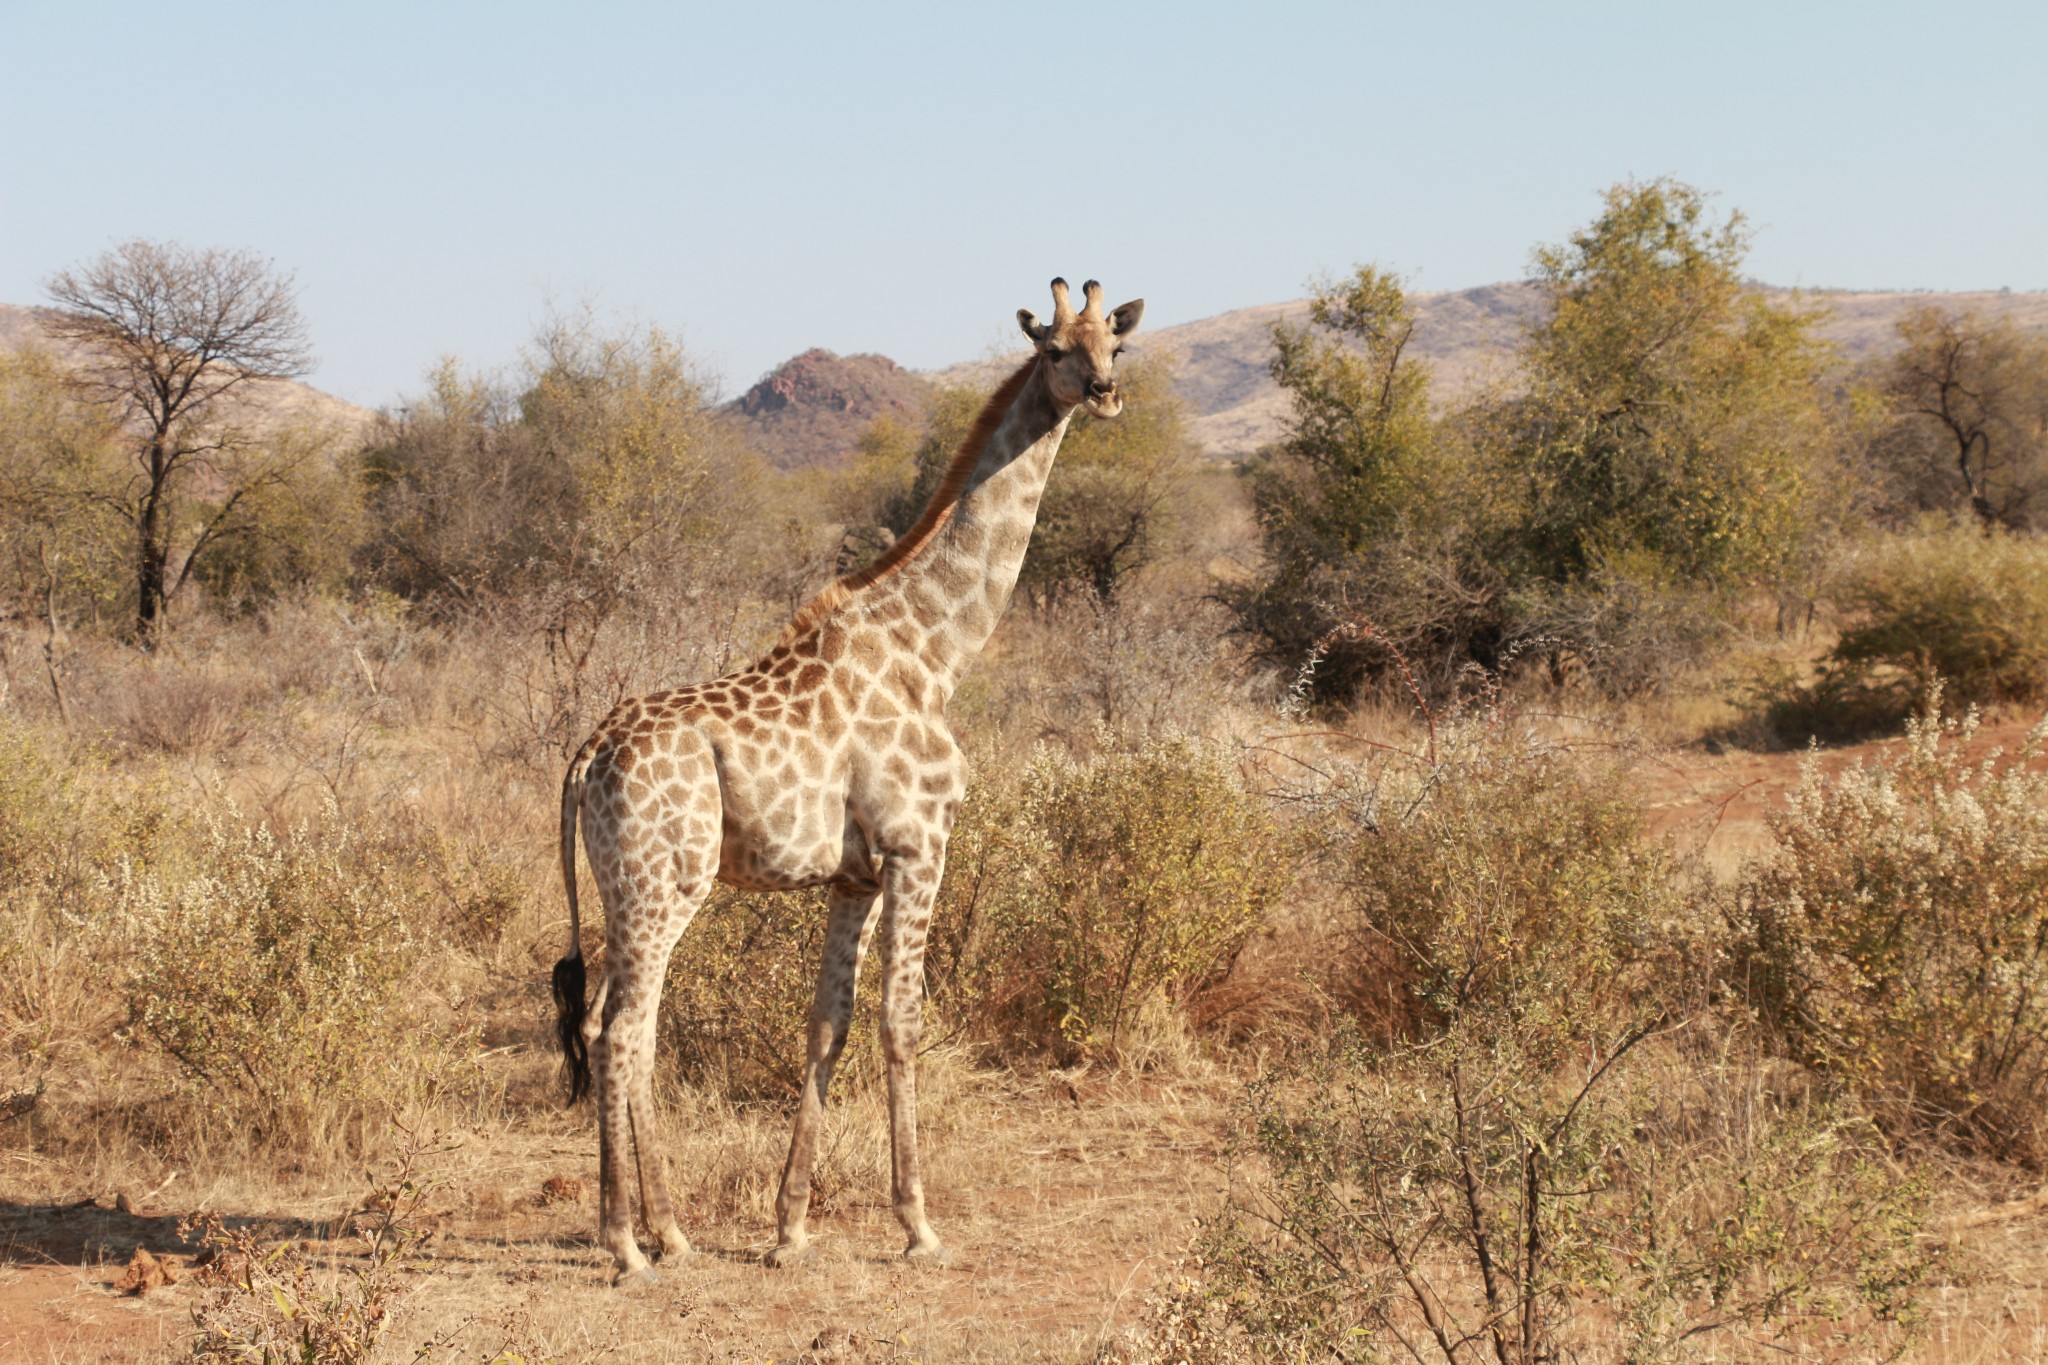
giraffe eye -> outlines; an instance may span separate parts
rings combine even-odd
[[[1057,347],[1050,346],[1046,349],[1045,354],[1048,359],[1056,362],[1064,359],[1067,353],[1065,349]]]
[[[1125,348],[1121,345],[1117,345],[1112,352],[1112,359],[1119,357],[1123,354]]]

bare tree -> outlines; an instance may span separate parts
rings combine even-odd
[[[2033,501],[2048,485],[2048,339],[2023,333],[2008,320],[1927,307],[1913,310],[1897,324],[1902,348],[1875,366],[1875,387],[1891,409],[1893,421],[1878,433],[1872,448],[1879,467],[1898,486],[1894,496],[1910,508],[1944,508],[1965,505],[1985,525],[2027,526],[2034,515]]]
[[[264,460],[255,434],[237,424],[253,381],[296,377],[310,370],[311,358],[293,277],[249,251],[206,250],[135,239],[48,281],[45,289],[56,307],[44,316],[48,332],[82,351],[76,385],[111,411],[134,436],[137,470],[120,502],[135,531],[138,634],[146,646],[156,642],[166,610],[209,547],[250,527],[235,514],[250,496],[285,479],[300,455]],[[181,516],[191,517],[196,527],[173,574]]]

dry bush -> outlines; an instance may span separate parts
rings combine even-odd
[[[1134,1343],[1125,1359],[1412,1359],[1526,1365],[1551,1359],[1715,1359],[1731,1342],[1762,1331],[1804,1345],[1898,1341],[1925,1267],[1914,1241],[1925,1191],[1897,1171],[1871,1123],[1793,1068],[1761,1062],[1738,1025],[1723,1030],[1703,1010],[1719,943],[1668,858],[1643,840],[1640,816],[1616,770],[1532,738],[1507,716],[1496,711],[1437,724],[1433,748],[1395,757],[1323,794],[1333,875],[1350,895],[1350,930],[1328,946],[1324,981],[1358,1016],[1332,1047],[1316,1048],[1250,1086],[1226,1212],[1206,1227],[1197,1274],[1154,1307],[1155,1340]]]
[[[144,662],[119,670],[115,690],[102,698],[101,714],[115,742],[144,754],[220,756],[240,746],[248,738],[252,679],[180,660],[163,659]]]
[[[936,1017],[931,1043],[971,1037],[1008,1056],[1071,1060],[1125,1055],[1167,1017],[1176,1019],[1230,969],[1242,947],[1286,889],[1291,872],[1285,835],[1214,751],[1181,735],[1135,743],[1102,732],[1098,754],[1080,759],[1042,748],[1019,777],[990,774],[971,786],[955,825],[927,958],[928,987]],[[751,896],[720,887],[707,902],[676,951],[664,993],[661,1017],[683,1081],[740,1099],[785,1098],[797,1090],[804,1053],[804,1029],[822,952],[826,910],[822,891]],[[856,1084],[876,1066],[863,1020],[839,1072]],[[878,955],[872,954],[861,998],[870,998]]]
[[[1849,622],[1832,654],[1838,666],[1853,669],[1896,668],[1915,699],[1938,677],[1957,703],[2033,700],[2048,692],[2048,541],[1958,522],[1925,526],[1914,533],[1873,543],[1852,560],[1834,595]]]
[[[244,825],[232,810],[205,817],[191,871],[167,871],[121,862],[107,890],[109,920],[133,952],[124,964],[129,1036],[160,1052],[175,1065],[177,1099],[189,1118],[179,1129],[198,1140],[224,1137],[253,1151],[300,1155],[323,1148],[346,1154],[377,1148],[390,1115],[466,1084],[464,1063],[475,1048],[474,1029],[439,1016],[417,986],[418,967],[431,942],[410,908],[415,889],[400,869],[330,811],[326,824],[283,830]]]
[[[1158,589],[1141,580],[1107,603],[1088,596],[1065,600],[1039,610],[1015,613],[1003,625],[984,666],[968,676],[952,709],[964,731],[995,731],[1024,740],[1050,740],[1076,750],[1090,747],[1099,728],[1137,736],[1189,731],[1211,735],[1249,713],[1257,680],[1244,668],[1227,638],[1228,614],[1217,602]]]
[[[741,892],[719,885],[699,911],[672,957],[659,1011],[665,1050],[672,1040],[677,1075],[687,1084],[738,1100],[787,1099],[799,1090],[806,1051],[805,1026],[822,958],[827,915],[823,890],[774,894]],[[841,1073],[856,1070],[867,1052],[863,1030],[857,1030]]]
[[[1493,712],[1459,719],[1442,727],[1434,754],[1400,758],[1375,770],[1360,786],[1330,793],[1326,838],[1348,917],[1322,977],[1326,989],[1372,1030],[1388,1038],[1419,1036],[1472,1009],[1504,1009],[1563,1038],[1670,984],[1692,932],[1668,854],[1642,839],[1642,812],[1619,768],[1530,736],[1519,724]]]
[[[1939,691],[1932,691],[1900,754],[1830,776],[1810,764],[1789,810],[1771,821],[1778,846],[1744,871],[1735,914],[1738,952],[1730,984],[1781,1036],[1794,1057],[1851,1085],[1891,1131],[1945,1135],[1976,1150],[2039,1168],[2048,1162],[2048,777],[2038,771],[2045,732],[2037,726],[2021,752],[2004,760],[1968,758],[1976,719],[1938,720]]]
[[[538,1355],[517,1322],[484,1325],[474,1314],[461,1318],[394,1352],[385,1347],[403,1328],[408,1280],[431,1269],[425,1227],[429,1200],[442,1190],[428,1171],[435,1159],[455,1150],[401,1124],[397,1149],[358,1207],[342,1219],[353,1253],[338,1266],[317,1267],[294,1240],[266,1244],[255,1225],[228,1222],[212,1211],[189,1215],[179,1230],[202,1247],[190,1358],[216,1365],[253,1361],[318,1365],[368,1365],[381,1360],[453,1360],[463,1337],[497,1342],[477,1354],[472,1347],[461,1354],[489,1365],[517,1365]]]
[[[1242,1131],[1229,1213],[1206,1227],[1195,1273],[1154,1304],[1147,1327],[1120,1357],[1130,1362],[1409,1358],[1432,1362],[1709,1361],[1759,1337],[1785,1349],[1896,1349],[1908,1342],[1926,1259],[1915,1243],[1925,1198],[1924,1182],[1902,1176],[1867,1122],[1740,1053],[1692,1049],[1634,1031],[1586,1038],[1589,1054],[1561,1066],[1544,1039],[1497,1020],[1465,1019],[1430,1042],[1381,1050],[1345,1047],[1298,1074],[1253,1085]]]
[[[1081,759],[1042,747],[1012,789],[989,792],[962,812],[935,953],[945,970],[940,1006],[1003,1051],[1073,1061],[1084,1055],[1116,1056],[1148,1007],[1180,1010],[1229,971],[1245,943],[1285,892],[1292,874],[1285,837],[1265,807],[1212,748],[1180,734],[1128,742],[1104,731],[1096,754]]]
[[[1752,682],[1747,701],[1781,742],[1852,740],[1897,729],[1937,679],[1952,701],[1963,704],[2030,702],[2048,695],[2048,540],[1964,521],[1928,520],[1909,532],[1873,539],[1850,552],[1836,568],[1826,592],[1844,622],[1840,637],[1809,682],[1782,667]]]
[[[108,768],[102,754],[70,750],[61,739],[0,715],[0,899],[0,1052],[10,1064],[0,1075],[9,1117],[29,1112],[49,1081],[71,1096],[102,1072],[110,1033],[120,1022],[119,996],[110,979],[109,964],[114,958],[94,911],[104,906],[104,867],[117,852],[144,862],[159,856],[167,841],[169,822],[158,791],[148,784],[123,785]]]

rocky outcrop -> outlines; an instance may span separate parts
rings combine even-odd
[[[922,423],[930,398],[930,384],[883,355],[865,354],[844,357],[816,347],[782,363],[727,407],[728,414],[740,424],[748,441],[782,469],[834,464],[847,458],[863,432],[879,418],[890,417],[914,429]]]

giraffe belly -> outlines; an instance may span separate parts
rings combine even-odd
[[[726,811],[717,879],[728,884],[751,890],[789,890],[831,883],[870,880],[865,841],[849,826],[843,802],[814,801],[797,803],[778,802],[761,813]]]

